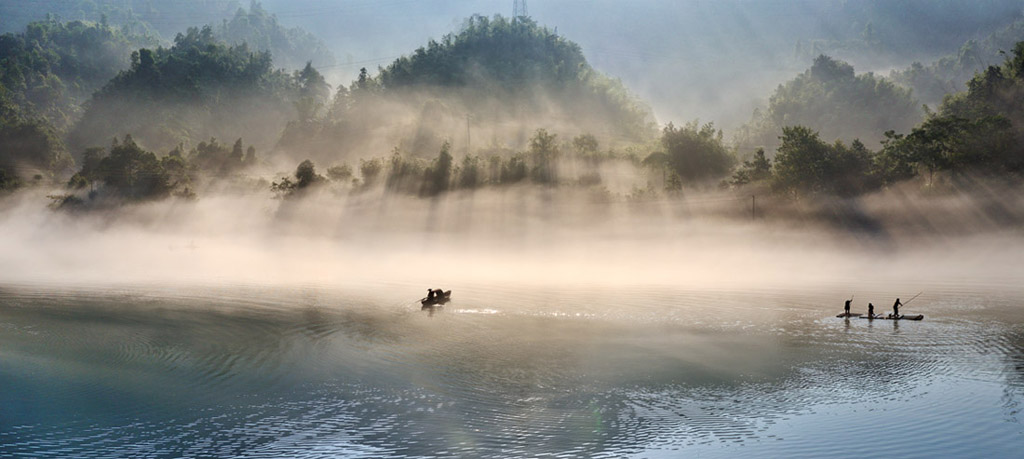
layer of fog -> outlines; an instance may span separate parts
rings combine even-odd
[[[855,207],[881,219],[882,228],[836,228],[828,218],[786,218],[783,204],[765,204],[757,221],[749,221],[749,201],[716,194],[691,194],[683,199],[634,202],[585,191],[557,191],[548,188],[516,187],[465,193],[453,193],[434,199],[389,195],[382,190],[346,196],[325,193],[301,199],[274,200],[270,196],[212,195],[193,202],[171,200],[123,207],[115,212],[57,213],[40,205],[42,197],[27,193],[5,200],[0,219],[0,284],[24,283],[113,285],[138,283],[183,286],[202,284],[320,285],[342,288],[393,283],[456,289],[473,285],[532,286],[661,286],[742,290],[765,288],[797,289],[836,284],[852,285],[903,281],[909,286],[947,282],[1018,285],[1024,276],[1024,242],[1015,223],[1000,222],[972,198],[954,196],[930,199],[882,195],[859,201]],[[1002,214],[1020,220],[1024,208],[1019,199],[1002,201]],[[963,221],[959,232],[942,231],[944,221]],[[923,226],[901,232],[909,220],[920,220]]]

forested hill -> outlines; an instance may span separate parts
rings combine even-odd
[[[620,135],[639,136],[645,134],[650,113],[628,94],[620,82],[609,79],[593,69],[588,63],[579,45],[526,17],[506,18],[499,16],[492,18],[477,15],[467,19],[459,32],[446,35],[439,42],[432,40],[409,56],[403,56],[381,70],[377,79],[385,90],[398,90],[414,87],[434,87],[464,89],[472,96],[500,93],[511,98],[529,100],[531,95],[542,89],[566,108],[579,109],[577,115],[600,113],[618,125],[615,129]]]
[[[104,24],[75,21],[64,23],[52,20],[29,24],[23,33],[7,33],[0,36],[0,91],[8,92],[11,100],[27,115],[43,117],[59,130],[67,128],[77,115],[80,104],[127,65],[131,50],[156,43],[153,38],[129,33]]]
[[[319,99],[327,96],[327,85],[316,71],[309,67],[304,71],[291,74],[273,68],[271,55],[267,52],[254,52],[246,45],[230,46],[216,38],[210,26],[179,34],[171,48],[141,49],[131,55],[131,68],[123,71],[93,96],[79,122],[69,136],[70,145],[75,152],[94,146],[106,146],[112,137],[130,134],[148,148],[166,152],[182,142],[189,146],[211,137],[244,137],[261,147],[273,144],[286,122],[295,116],[294,102],[314,94]]]
[[[634,142],[648,140],[656,134],[652,112],[618,81],[604,76],[589,65],[578,45],[527,18],[486,17],[477,15],[466,20],[458,32],[449,34],[396,60],[373,76],[364,70],[350,88],[339,88],[331,105],[317,117],[289,126],[280,145],[286,149],[314,151],[314,156],[336,155],[367,148],[393,148],[395,143],[412,154],[434,155],[444,139],[450,140],[458,151],[468,148],[467,123],[479,139],[519,148],[537,128],[555,129],[568,135],[592,133],[612,142]],[[356,137],[377,129],[376,138],[389,138],[393,143],[387,146],[370,146]],[[404,131],[380,132],[381,125],[403,125]]]
[[[138,35],[100,23],[73,21],[65,23],[52,19],[29,24],[23,32],[0,34],[0,190],[13,188],[33,177],[52,172],[63,172],[73,164],[63,141],[63,135],[79,117],[81,103],[128,64],[128,57],[132,49],[153,43],[151,37]]]
[[[585,80],[591,70],[578,45],[537,24],[528,18],[506,19],[500,16],[493,19],[481,16],[475,16],[468,19],[460,32],[444,36],[441,41],[430,40],[427,46],[419,48],[410,56],[404,56],[396,60],[380,72],[379,79],[385,88],[393,89],[415,85],[427,85],[457,87],[464,86],[497,86],[511,90],[521,89],[535,83],[554,85],[564,85]]]
[[[910,90],[901,87],[886,79],[870,73],[856,74],[851,65],[820,54],[808,70],[778,87],[770,98],[768,106],[756,111],[750,123],[744,126],[737,135],[737,144],[743,148],[765,147],[771,150],[778,146],[782,129],[788,126],[801,125],[820,131],[821,136],[829,141],[840,139],[848,142],[858,139],[873,147],[879,145],[886,130],[905,132],[921,121],[924,114]]]

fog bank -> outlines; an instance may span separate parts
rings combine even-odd
[[[220,195],[193,202],[173,201],[123,207],[115,213],[93,212],[71,214],[40,208],[38,195],[6,200],[0,219],[0,283],[205,285],[212,284],[317,285],[341,288],[392,283],[440,286],[453,289],[476,284],[519,286],[606,286],[656,285],[729,289],[788,288],[826,284],[905,281],[909,284],[947,279],[951,281],[1018,284],[1023,275],[1024,239],[1014,227],[976,219],[965,231],[950,233],[927,227],[909,228],[899,216],[879,221],[881,230],[866,231],[854,225],[837,229],[839,212],[795,210],[799,206],[765,203],[757,221],[749,221],[749,202],[717,195],[691,196],[682,199],[639,202],[617,199],[598,199],[592,194],[526,187],[450,194],[431,200],[368,193],[341,198],[328,194],[299,199],[273,200],[263,196]],[[972,216],[964,209],[974,205],[968,198],[898,201],[888,195],[869,198],[857,204],[869,216],[903,215],[909,209],[941,219]],[[1017,216],[1017,204],[1004,203]]]

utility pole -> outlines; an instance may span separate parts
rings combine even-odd
[[[751,208],[752,216],[752,221],[756,220],[756,195],[752,195],[752,210]]]
[[[527,9],[526,0],[514,0],[513,20],[520,17],[527,17],[528,15]]]

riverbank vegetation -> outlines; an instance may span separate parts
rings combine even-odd
[[[966,91],[950,95],[934,110],[921,107],[913,92],[873,73],[857,74],[848,63],[820,54],[808,70],[777,88],[766,107],[731,141],[711,122],[667,123],[658,131],[651,111],[619,82],[591,68],[578,45],[530,19],[472,16],[458,30],[372,72],[364,68],[352,83],[332,88],[311,61],[291,72],[275,66],[269,44],[276,36],[293,45],[302,40],[262,32],[282,29],[274,17],[255,5],[218,27],[189,28],[168,46],[153,46],[149,38],[99,23],[49,21],[30,24],[24,33],[0,36],[3,70],[0,79],[0,188],[8,193],[21,187],[54,187],[54,207],[84,209],[166,199],[194,200],[229,185],[289,201],[325,191],[336,196],[378,191],[426,198],[481,189],[525,186],[586,189],[609,199],[651,200],[703,190],[737,194],[768,193],[782,199],[829,196],[853,198],[908,182],[929,190],[958,186],[981,177],[1016,183],[1024,171],[1022,95],[1024,91],[1024,42],[1017,44],[1001,64],[986,67],[968,82]]]

